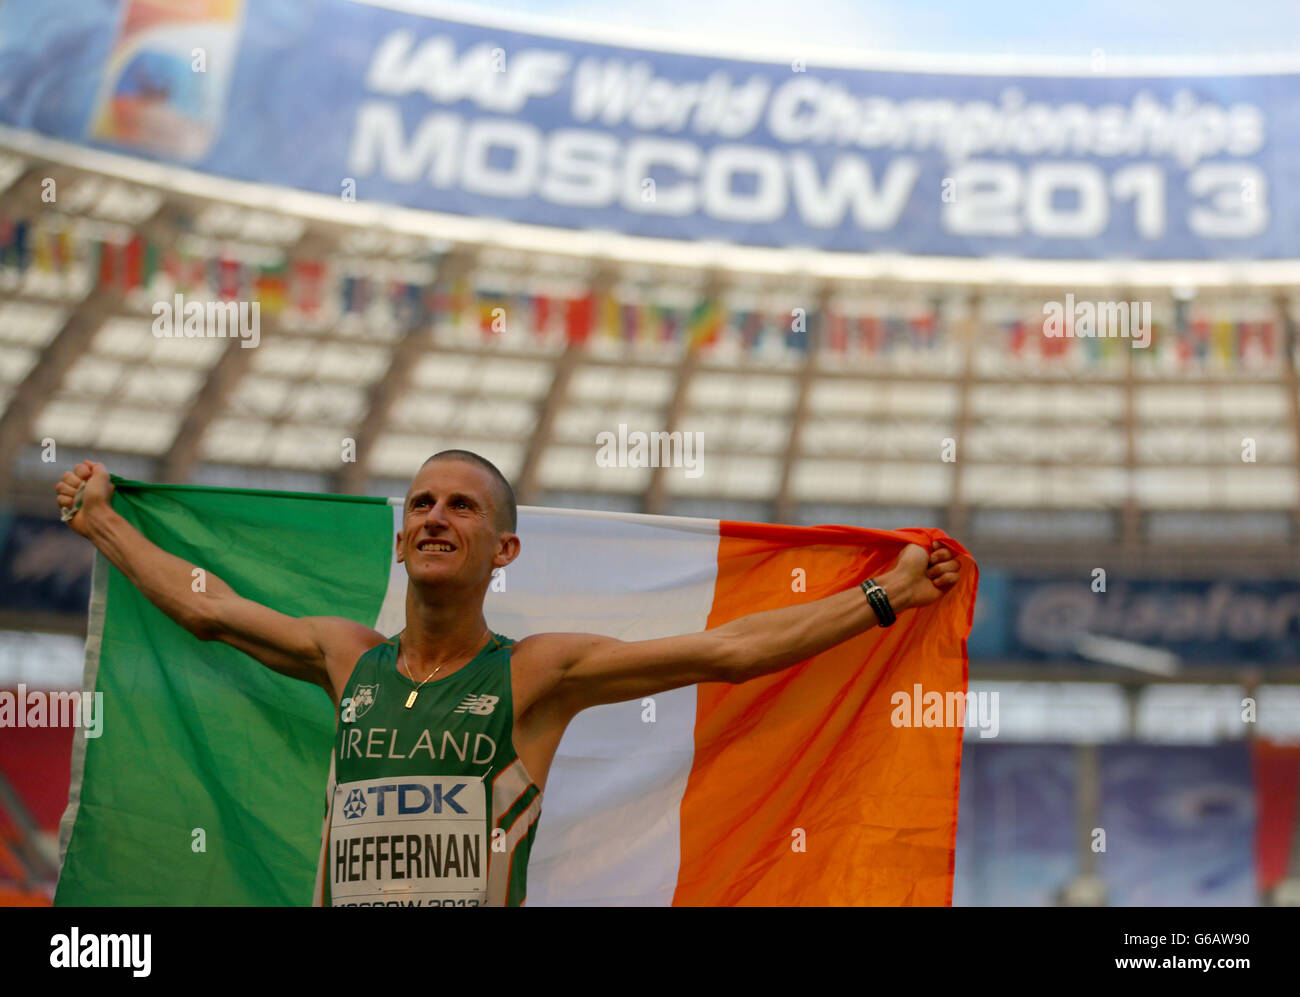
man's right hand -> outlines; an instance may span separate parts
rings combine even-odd
[[[71,471],[65,473],[56,486],[57,502],[61,510],[72,510],[77,492],[84,485],[80,508],[66,521],[73,530],[84,537],[88,537],[90,528],[89,522],[98,509],[110,507],[114,486],[105,465],[97,462],[83,461]]]
[[[222,641],[278,672],[323,686],[337,702],[357,660],[366,650],[385,640],[381,634],[359,623],[340,617],[292,617],[241,596],[211,571],[206,574],[206,588],[197,592],[191,587],[196,566],[159,548],[121,517],[111,513],[111,498],[115,490],[105,465],[87,460],[65,474],[56,486],[58,506],[65,512],[73,509],[77,491],[84,484],[81,507],[66,521],[73,530],[89,540],[154,605],[200,640]]]

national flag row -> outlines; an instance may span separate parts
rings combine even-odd
[[[1106,368],[1123,359],[1123,353],[1144,342],[1134,355],[1138,363],[1166,370],[1220,369],[1226,371],[1274,367],[1287,352],[1284,327],[1276,320],[1255,315],[1232,318],[1192,312],[1174,315],[1172,321],[1152,320],[1148,334],[1123,336],[1118,335],[1052,336],[1045,333],[1042,319],[1017,319],[1000,321],[994,343],[1011,356],[1065,364],[1069,366]]]
[[[342,266],[322,260],[283,260],[262,266],[224,255],[195,256],[138,235],[124,243],[74,239],[67,230],[0,218],[0,266],[60,274],[77,264],[88,267],[96,286],[123,293],[153,289],[161,274],[167,277],[167,291],[258,301],[269,316],[291,309],[305,316],[363,314],[378,306],[404,327],[448,324],[472,331],[476,326],[485,340],[499,339],[514,327],[537,339],[559,339],[581,344],[604,338],[636,346],[685,342],[691,348],[710,349],[729,339],[746,351],[773,349],[805,351],[820,338],[822,348],[833,353],[885,354],[903,346],[933,350],[945,340],[945,324],[937,303],[891,314],[849,315],[835,309],[752,309],[728,307],[715,297],[688,304],[622,300],[611,292],[564,295],[513,292],[477,287],[466,277],[449,288],[347,272]]]
[[[467,291],[473,298],[480,331],[486,339],[505,331],[512,315],[527,314],[527,327],[540,338],[562,335],[568,342],[583,343],[601,339],[646,345],[684,341],[693,348],[713,348],[729,340],[746,352],[772,349],[807,350],[820,339],[821,349],[836,353],[887,353],[904,346],[931,350],[940,345],[943,328],[938,314],[848,315],[834,309],[807,311],[797,305],[788,309],[727,307],[718,299],[704,299],[689,307],[650,302],[623,300],[611,293],[591,293],[559,301],[559,322],[553,320],[557,301],[534,295],[513,295],[489,291]]]

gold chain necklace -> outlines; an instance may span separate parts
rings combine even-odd
[[[444,666],[440,665],[423,680],[420,681],[415,689],[410,692],[404,704],[405,709],[411,709],[417,700],[418,694],[423,685],[433,678]],[[404,656],[404,652],[399,638],[399,649],[398,664],[399,668]],[[411,678],[409,671],[409,662],[408,665],[408,678]]]
[[[416,688],[409,693],[404,705],[407,710],[412,708],[417,699],[419,691],[425,683],[435,675],[443,666],[438,666],[433,672],[418,684]],[[399,662],[400,664],[401,653],[399,648]],[[408,668],[408,678],[409,676],[409,666]]]

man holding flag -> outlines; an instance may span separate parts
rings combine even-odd
[[[561,737],[576,713],[600,704],[624,702],[699,683],[742,683],[798,664],[877,625],[890,626],[898,614],[934,603],[958,582],[960,562],[942,543],[906,546],[887,572],[832,595],[799,605],[758,612],[700,632],[637,642],[581,633],[538,633],[517,642],[489,630],[483,604],[495,573],[521,554],[513,490],[494,465],[474,453],[451,449],[429,457],[409,487],[394,549],[407,574],[404,629],[393,638],[343,616],[292,617],[241,596],[224,582],[153,544],[111,508],[113,485],[103,464],[82,462],[55,486],[65,521],[94,545],[148,600],[200,640],[224,642],[283,674],[319,685],[332,697],[337,719],[316,902],[338,905],[520,905],[525,900],[527,868],[548,773]]]

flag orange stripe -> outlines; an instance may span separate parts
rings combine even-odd
[[[945,905],[951,903],[962,727],[893,727],[894,693],[967,691],[966,637],[972,620],[978,573],[967,549],[936,530],[879,531],[841,527],[786,527],[723,521],[720,525],[717,578],[709,628],[749,613],[812,601],[842,590],[886,569],[907,543],[944,539],[963,560],[962,579],[936,604],[905,613],[894,627],[873,629],[792,668],[737,685],[709,684],[698,686],[694,764],[681,805],[681,859],[674,905]],[[807,592],[792,591],[796,569],[804,569]],[[806,850],[795,850],[801,830]]]

